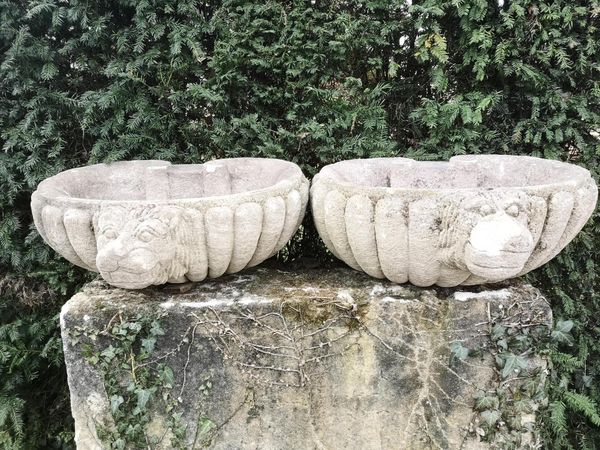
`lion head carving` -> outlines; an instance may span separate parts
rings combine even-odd
[[[185,281],[194,257],[191,252],[197,251],[198,246],[193,243],[196,211],[192,209],[166,205],[131,208],[116,206],[103,206],[94,219],[94,225],[97,242],[97,250],[96,265],[103,278],[115,286],[138,289],[154,284]]]
[[[522,191],[506,191],[499,193],[478,193],[474,195],[465,195],[459,202],[451,201],[443,208],[438,246],[445,250],[442,262],[449,266],[458,268],[490,281],[500,280],[514,277],[520,273],[533,251],[535,242],[528,226],[531,203],[531,197]]]

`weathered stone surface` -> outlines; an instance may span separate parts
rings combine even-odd
[[[385,278],[398,283],[410,282],[418,286],[438,285],[446,287],[496,282],[522,275],[540,266],[558,254],[579,232],[595,209],[598,189],[588,170],[571,164],[523,156],[489,155],[454,156],[449,162],[419,162],[404,158],[380,158],[344,161],[324,167],[313,180],[311,191],[311,205],[316,227],[325,244],[334,255],[352,267],[377,278]]]
[[[534,335],[543,335],[552,318],[549,306],[537,290],[528,285],[510,284],[491,290],[466,292],[455,289],[427,289],[395,285],[346,269],[294,272],[260,269],[193,286],[186,293],[157,287],[133,292],[112,288],[101,282],[92,282],[63,306],[61,321],[78,448],[88,450],[107,448],[314,449],[468,449],[501,448],[536,448],[535,410],[543,400],[544,361],[537,356],[534,349],[521,346]],[[116,431],[120,426],[122,430],[140,428],[142,438]]]
[[[254,158],[237,158],[211,161],[204,164],[175,165],[162,161],[129,161],[88,166],[65,171],[43,181],[32,195],[31,206],[35,224],[41,236],[50,246],[73,264],[100,273],[107,282],[118,287],[138,289],[153,285],[199,281],[255,266],[276,253],[290,240],[302,221],[308,200],[308,182],[297,165],[283,160]]]

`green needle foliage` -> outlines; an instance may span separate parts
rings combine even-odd
[[[414,0],[312,1],[75,0],[0,0],[0,272],[3,276],[0,298],[0,445],[9,448],[50,448],[49,435],[69,447],[71,431],[56,317],[60,304],[86,280],[85,272],[72,268],[44,244],[32,226],[28,198],[40,180],[71,167],[98,162],[155,158],[188,163],[235,156],[279,157],[299,163],[309,177],[325,164],[348,158],[400,155],[428,159],[446,159],[454,154],[475,153],[525,154],[569,161],[587,167],[597,179],[600,172],[600,2],[577,0]],[[551,353],[550,406],[542,415],[547,448],[600,448],[600,364],[600,305],[598,281],[600,226],[597,213],[577,239],[559,257],[529,277],[551,299],[556,319],[562,319]],[[289,259],[306,256],[327,257],[308,216],[303,231],[282,254]]]

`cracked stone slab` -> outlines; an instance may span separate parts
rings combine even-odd
[[[476,397],[502,388],[509,393],[519,391],[529,375],[544,372],[546,362],[536,354],[526,353],[522,373],[501,380],[490,335],[494,320],[521,329],[552,325],[551,308],[535,287],[517,283],[505,283],[497,288],[429,289],[395,285],[348,269],[314,270],[299,272],[259,269],[200,284],[182,293],[159,288],[130,291],[118,289],[99,281],[88,284],[62,308],[61,323],[78,448],[89,450],[115,447],[99,430],[115,428],[106,372],[90,357],[120,343],[109,332],[114,325],[138,317],[157,317],[165,334],[160,335],[145,365],[166,364],[173,370],[173,384],[153,395],[148,402],[152,420],[144,426],[150,449],[174,448],[173,410],[181,414],[182,448],[239,449],[469,449],[502,448],[508,436],[519,441],[519,448],[536,448],[535,406],[521,418],[522,429],[509,431],[503,415],[493,427],[498,431],[491,443],[486,442],[485,417],[474,406]],[[466,359],[453,358],[452,346],[458,344],[474,353]],[[123,385],[123,397],[131,380],[125,376],[118,381]]]

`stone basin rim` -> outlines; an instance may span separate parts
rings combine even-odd
[[[313,179],[313,187],[316,182],[356,193],[383,195],[405,194],[409,193],[434,195],[444,192],[456,192],[505,191],[534,191],[555,190],[562,187],[575,187],[594,181],[588,169],[574,164],[556,160],[550,160],[524,155],[509,155],[487,154],[485,155],[460,155],[452,157],[446,161],[421,161],[403,157],[387,157],[358,159],[342,161],[325,166]],[[468,186],[460,187],[441,184],[437,187],[383,186],[375,186],[348,181],[337,178],[333,169],[339,168],[350,163],[362,163],[371,164],[376,161],[398,162],[398,166],[415,167],[434,163],[448,168],[455,167],[460,167],[459,164],[477,164],[477,160],[487,160],[498,159],[514,160],[518,159],[527,164],[542,164],[554,168],[559,167],[565,170],[566,175],[564,179],[552,182],[513,185],[481,186]]]
[[[245,199],[246,197],[286,195],[290,190],[301,188],[307,181],[302,171],[295,163],[275,158],[240,157],[236,158],[217,159],[196,164],[173,164],[169,161],[159,160],[130,160],[107,163],[101,163],[67,169],[41,181],[32,195],[42,197],[50,203],[66,203],[76,206],[91,206],[110,205],[115,206],[170,205],[189,205],[201,203],[216,204],[226,203],[234,199]],[[275,161],[283,166],[287,166],[290,173],[287,177],[269,186],[257,189],[251,189],[240,192],[221,195],[217,195],[162,199],[114,199],[92,198],[64,195],[56,195],[50,191],[56,187],[52,185],[70,174],[87,171],[97,167],[106,167],[122,165],[130,165],[156,163],[156,167],[176,167],[195,166],[199,167],[216,163],[220,161],[246,161],[250,162]]]

